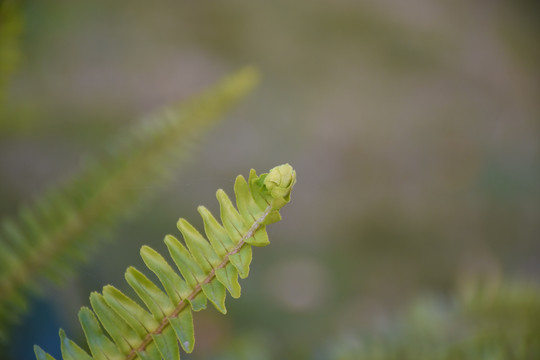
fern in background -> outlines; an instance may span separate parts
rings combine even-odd
[[[107,359],[157,359],[178,360],[180,356],[178,342],[188,354],[194,349],[194,336],[192,312],[206,308],[207,299],[222,313],[226,313],[225,303],[226,289],[235,299],[241,295],[238,277],[244,278],[248,275],[252,254],[252,246],[265,246],[269,244],[266,226],[280,220],[279,209],[290,201],[290,192],[296,181],[296,174],[290,165],[286,164],[271,169],[269,173],[258,176],[253,168],[247,181],[241,175],[236,178],[234,189],[238,211],[223,190],[217,190],[222,226],[204,206],[197,208],[203,219],[207,240],[188,222],[181,218],[177,225],[183,236],[186,246],[171,235],[167,235],[164,240],[171,256],[181,275],[177,273],[159,253],[147,246],[142,246],[141,255],[146,265],[159,278],[165,293],[142,273],[133,267],[128,268],[125,275],[127,281],[147,307],[149,312],[111,285],[104,286],[102,294],[94,292],[89,296],[93,311],[85,307],[81,308],[79,316],[92,356],[66,337],[64,331],[60,330],[62,356],[64,360]],[[54,358],[35,345],[35,352],[38,360],[50,360]],[[101,325],[111,337],[104,335]]]
[[[486,283],[470,282],[453,298],[444,300],[437,298],[425,298],[417,301],[399,318],[391,322],[385,321],[386,325],[382,331],[377,332],[371,329],[369,333],[335,342],[331,345],[329,353],[325,358],[336,360],[501,360],[505,359],[522,360],[540,359],[540,289],[537,285],[514,281],[510,282],[491,281]]]
[[[18,318],[28,305],[27,294],[39,290],[39,279],[44,275],[56,281],[63,280],[86,255],[91,242],[87,241],[96,229],[104,229],[128,211],[152,185],[161,180],[175,168],[181,158],[185,156],[190,144],[228,109],[253,88],[259,76],[253,68],[246,68],[225,79],[207,92],[187,102],[169,107],[146,119],[122,139],[102,158],[92,163],[73,181],[65,186],[47,194],[30,207],[22,208],[17,218],[3,222],[0,234],[0,338],[7,338],[7,326]]]

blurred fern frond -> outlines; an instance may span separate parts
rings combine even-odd
[[[133,129],[123,138],[99,161],[94,161],[71,183],[43,196],[34,205],[22,209],[16,219],[4,220],[0,234],[0,338],[7,338],[6,326],[18,318],[27,306],[29,293],[39,289],[39,280],[43,275],[58,282],[64,279],[73,271],[74,266],[87,256],[90,235],[97,229],[105,228],[127,212],[151,187],[168,175],[188,152],[190,144],[228,109],[252,89],[259,76],[253,68],[246,68],[218,83],[215,87],[185,103],[174,105],[154,114]]]
[[[296,181],[296,174],[290,165],[286,164],[271,169],[269,173],[258,176],[253,168],[247,181],[242,175],[237,177],[234,187],[237,209],[223,190],[218,190],[216,195],[220,206],[222,226],[204,206],[197,208],[203,219],[206,238],[184,219],[180,219],[177,225],[184,238],[185,245],[170,234],[164,239],[172,259],[180,273],[179,275],[159,253],[147,246],[141,247],[141,255],[147,267],[158,277],[165,292],[134,267],[129,267],[124,277],[146,306],[147,311],[115,287],[108,285],[103,288],[102,294],[94,292],[89,296],[93,311],[86,307],[80,309],[79,318],[87,340],[91,355],[67,338],[64,331],[60,330],[62,356],[64,360],[125,359],[180,360],[179,344],[188,353],[192,352],[195,343],[192,312],[206,308],[207,299],[222,313],[226,314],[225,299],[227,290],[235,299],[241,295],[238,277],[245,278],[248,274],[252,256],[252,246],[265,246],[269,244],[266,225],[280,220],[279,209],[290,201],[290,193]],[[50,360],[54,358],[36,345],[34,349],[38,360]],[[104,329],[110,337],[104,335]]]
[[[449,300],[426,298],[416,302],[399,318],[378,334],[363,335],[359,337],[338,342],[331,347],[329,358],[336,360],[494,360],[501,359],[527,360],[540,359],[540,288],[536,285],[518,282],[500,282],[478,283],[469,283],[459,295]]]

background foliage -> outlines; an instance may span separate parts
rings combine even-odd
[[[197,224],[196,205],[213,205],[213,192],[249,167],[266,168],[289,161],[296,169],[300,182],[284,221],[270,231],[273,243],[254,265],[241,299],[231,303],[226,318],[212,311],[195,315],[198,350],[188,358],[248,359],[328,359],[328,344],[373,333],[382,322],[391,324],[424,293],[434,293],[445,303],[462,283],[474,276],[538,281],[540,248],[539,74],[538,9],[533,1],[472,2],[459,0],[363,1],[184,2],[166,1],[151,5],[137,0],[127,4],[98,1],[85,3],[63,0],[52,3],[23,1],[21,6],[24,28],[18,44],[21,50],[18,69],[9,80],[0,122],[0,215],[7,216],[77,170],[83,158],[101,149],[143,113],[199,91],[222,75],[249,62],[263,71],[263,86],[236,114],[210,132],[192,164],[176,177],[176,182],[114,234],[118,241],[97,254],[67,286],[51,288],[47,301],[38,303],[24,326],[13,330],[14,339],[5,356],[31,358],[21,352],[36,343],[49,350],[57,346],[56,330],[60,325],[74,338],[83,336],[75,318],[80,305],[88,305],[88,293],[110,283],[121,287],[124,268],[140,264],[137,254],[142,243],[164,251],[161,240],[181,215]],[[45,334],[52,333],[50,347]]]

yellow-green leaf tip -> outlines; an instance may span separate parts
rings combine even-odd
[[[289,163],[277,166],[271,169],[264,180],[264,185],[272,197],[276,200],[275,206],[279,208],[290,201],[290,193],[296,181],[296,172]]]

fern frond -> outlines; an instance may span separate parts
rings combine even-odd
[[[43,197],[33,206],[21,209],[18,219],[5,221],[0,232],[0,339],[6,336],[6,324],[17,319],[27,306],[27,296],[29,292],[39,290],[39,281],[43,274],[51,279],[60,281],[67,277],[74,267],[87,256],[90,242],[86,241],[94,231],[112,223],[131,208],[141,196],[175,169],[187,152],[193,140],[216,121],[224,112],[251,90],[259,77],[253,68],[246,68],[220,82],[216,87],[186,103],[176,105],[165,109],[152,116],[135,128],[100,161],[92,164],[70,184]]]
[[[125,275],[127,281],[145,305],[145,309],[113,286],[108,285],[103,288],[102,294],[94,292],[90,295],[91,309],[84,307],[79,311],[79,317],[91,354],[86,353],[60,330],[62,356],[64,360],[87,359],[160,360],[180,360],[179,344],[188,354],[194,349],[194,336],[192,311],[198,311],[205,308],[208,300],[222,313],[226,313],[225,300],[227,290],[234,297],[240,296],[238,277],[244,278],[248,275],[252,254],[252,246],[264,246],[269,244],[266,225],[280,220],[279,209],[290,201],[290,192],[296,180],[296,173],[289,164],[274,167],[269,173],[258,176],[252,169],[247,182],[242,175],[237,177],[234,187],[237,209],[223,190],[217,190],[222,226],[203,205],[198,208],[204,223],[206,238],[184,219],[180,219],[177,225],[184,238],[185,245],[170,234],[164,239],[170,255],[179,272],[175,271],[159,253],[147,246],[141,247],[141,255],[147,267],[158,277],[165,292],[134,267],[128,268]],[[54,358],[35,345],[36,359],[50,360]]]

